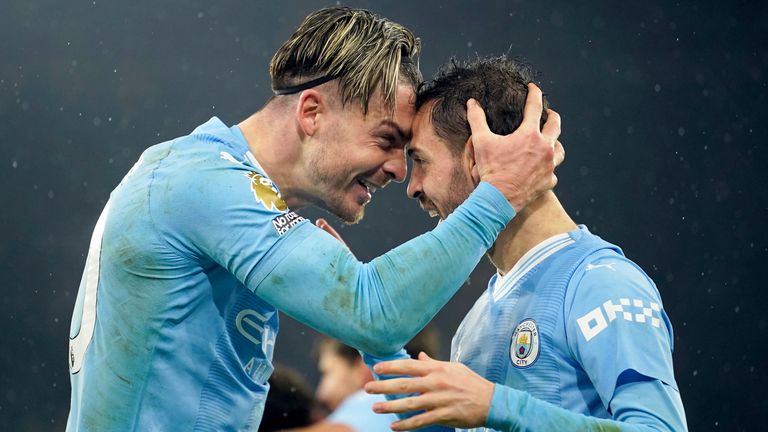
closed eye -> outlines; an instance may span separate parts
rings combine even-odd
[[[415,163],[421,164],[424,161],[414,149],[410,148],[407,151],[407,156]]]
[[[388,134],[386,134],[381,136],[387,146],[392,146],[394,145],[396,141],[396,137],[394,135]]]

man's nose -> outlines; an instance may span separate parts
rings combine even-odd
[[[385,163],[383,169],[389,178],[398,183],[400,183],[404,181],[407,175],[407,165],[404,150],[399,150]]]
[[[410,180],[408,183],[407,190],[407,194],[410,198],[417,199],[422,195],[421,185],[420,184],[413,174],[412,175]]]

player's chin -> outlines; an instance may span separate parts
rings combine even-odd
[[[369,201],[362,201],[356,198],[352,199],[348,199],[336,206],[332,211],[336,216],[347,224],[355,224],[359,222],[364,218],[365,206]]]

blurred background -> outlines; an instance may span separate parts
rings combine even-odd
[[[345,5],[367,8],[411,28],[422,40],[421,70],[427,78],[451,55],[461,59],[502,53],[522,57],[540,71],[539,83],[562,118],[567,160],[559,170],[558,195],[571,215],[603,238],[616,243],[656,281],[675,330],[675,369],[691,430],[751,431],[768,421],[768,354],[768,286],[758,278],[761,267],[768,266],[768,139],[766,99],[768,76],[768,4],[764,2],[675,2],[656,0],[641,2],[425,1],[404,2],[348,1]],[[308,13],[330,3],[303,1],[75,1],[7,0],[0,2],[0,368],[0,430],[64,430],[70,401],[66,351],[70,319],[92,229],[110,192],[147,146],[187,133],[214,115],[233,125],[256,111],[271,94],[267,67],[271,55]],[[358,258],[369,260],[435,225],[405,195],[405,185],[394,185],[377,193],[364,221],[341,231]],[[309,353],[317,334],[283,315],[274,360],[297,369],[312,387],[317,383],[316,363]],[[464,287],[434,321],[446,360],[451,336],[493,272],[485,260]]]

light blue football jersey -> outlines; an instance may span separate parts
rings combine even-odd
[[[278,312],[243,285],[257,286],[282,256],[304,238],[284,234],[307,221],[288,210],[277,189],[251,154],[238,127],[229,128],[215,117],[189,135],[148,148],[111,195],[94,231],[71,325],[69,362],[72,388],[71,409],[66,429],[100,431],[131,430],[256,430],[266,397],[278,320]],[[243,229],[249,229],[249,237],[239,236]]]
[[[488,287],[462,322],[452,342],[451,360],[462,362],[489,381],[527,392],[533,397],[573,412],[600,418],[611,418],[608,407],[617,387],[640,376],[656,379],[677,390],[672,363],[672,328],[654,283],[638,266],[623,256],[620,249],[592,234],[583,226],[573,231],[550,238],[531,250],[503,277],[495,275],[490,279]]]
[[[289,210],[266,172],[253,157],[238,127],[229,128],[215,117],[188,135],[147,149],[111,195],[94,230],[71,324],[69,361],[72,391],[68,430],[256,430],[262,414],[278,322],[277,308],[298,320],[349,345],[383,356],[397,351],[421,329],[452,296],[515,213],[506,198],[490,184],[482,182],[470,196],[442,225],[364,264],[336,239]],[[412,266],[415,257],[431,266]]]

